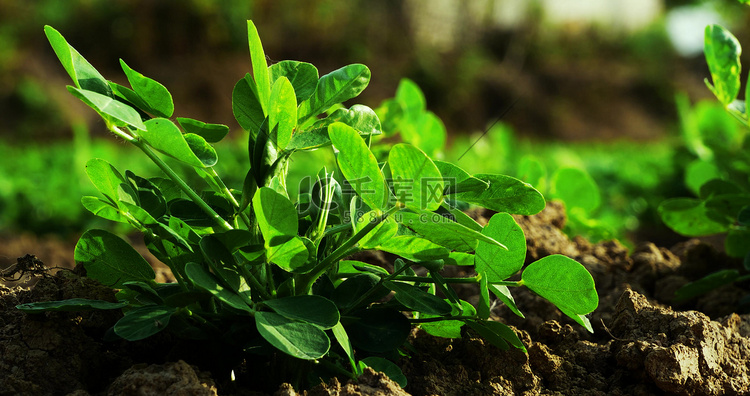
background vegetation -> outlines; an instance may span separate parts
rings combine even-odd
[[[473,172],[498,172],[523,177],[530,167],[542,170],[533,182],[549,197],[566,196],[555,184],[561,168],[574,168],[589,174],[601,199],[572,215],[568,231],[595,239],[616,237],[670,243],[680,238],[663,226],[654,210],[664,198],[690,195],[683,182],[685,166],[691,159],[681,140],[681,125],[674,97],[682,92],[689,112],[694,103],[711,97],[701,80],[709,75],[701,52],[679,54],[669,34],[675,15],[697,9],[712,18],[722,18],[741,41],[750,42],[743,26],[747,15],[736,1],[644,1],[654,12],[632,19],[617,16],[618,7],[650,9],[613,0],[594,2],[578,16],[569,16],[546,1],[479,0],[466,2],[456,0],[350,1],[298,0],[165,1],[43,0],[28,2],[0,0],[0,165],[0,232],[7,237],[20,233],[77,235],[96,220],[80,206],[80,196],[95,194],[82,169],[86,158],[108,157],[115,166],[142,174],[157,173],[124,146],[110,141],[101,122],[62,88],[68,82],[42,32],[43,24],[53,25],[105,75],[120,76],[118,58],[169,87],[183,116],[230,125],[237,146],[218,145],[222,175],[247,166],[242,152],[243,133],[231,115],[231,90],[238,77],[250,70],[244,21],[252,18],[263,33],[268,60],[295,59],[315,63],[324,73],[346,63],[365,63],[372,69],[372,82],[358,100],[374,108],[395,94],[400,80],[406,76],[423,90],[428,108],[444,121],[449,141],[441,156]],[[695,116],[721,120],[718,125],[736,126],[735,120],[702,104]],[[305,169],[305,161],[324,161],[313,154],[291,166]],[[705,121],[700,127],[713,128],[717,123]],[[603,15],[593,16],[592,9],[604,9]]]

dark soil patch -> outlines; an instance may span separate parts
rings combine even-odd
[[[668,249],[644,242],[631,253],[616,241],[592,244],[580,238],[570,240],[560,231],[565,222],[562,206],[552,203],[540,215],[516,218],[528,236],[527,262],[552,254],[565,254],[583,263],[595,278],[601,305],[590,317],[596,333],[590,334],[564,316],[550,304],[524,289],[514,290],[515,300],[527,318],[517,317],[500,303],[493,309],[494,318],[516,328],[528,349],[528,355],[516,349],[504,351],[489,345],[468,329],[460,339],[443,339],[415,330],[410,340],[416,352],[400,362],[410,384],[403,390],[382,374],[369,371],[356,382],[332,380],[305,392],[312,395],[412,395],[632,395],[676,394],[681,395],[737,395],[750,393],[750,316],[735,314],[739,298],[748,293],[744,285],[726,286],[692,302],[673,304],[672,295],[680,286],[719,268],[732,268],[741,265],[700,241],[692,240]],[[217,368],[217,355],[210,346],[182,343],[163,334],[138,343],[104,342],[105,333],[120,316],[118,312],[22,314],[13,307],[21,303],[79,297],[114,301],[113,291],[64,269],[53,276],[43,276],[32,289],[0,287],[0,395],[75,394],[137,395],[142,394],[207,395],[224,394],[259,395],[220,376],[228,367]],[[276,395],[298,395],[288,384],[279,386]],[[467,286],[458,292],[471,302],[476,291]],[[478,221],[485,221],[491,213],[477,213]],[[258,370],[250,376],[256,376],[260,380],[264,374]]]

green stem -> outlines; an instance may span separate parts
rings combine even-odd
[[[429,318],[409,319],[409,322],[413,324],[424,323],[436,322],[448,320],[474,320],[479,319],[477,315],[473,315],[471,316],[465,316],[433,317]]]
[[[243,277],[249,284],[252,290],[256,291],[260,295],[262,299],[267,300],[272,299],[272,296],[267,292],[263,286],[257,279],[247,268],[247,264],[239,264],[238,267]]]
[[[302,275],[297,284],[297,294],[309,294],[311,288],[314,282],[334,263],[350,254],[352,249],[361,239],[392,214],[401,209],[403,205],[396,205],[384,213],[383,213],[376,219],[368,223],[354,235],[347,240],[333,252],[325,258],[308,273]]]
[[[373,287],[368,290],[363,294],[347,309],[342,312],[342,315],[346,315],[355,307],[357,307],[379,288],[384,282],[388,281],[395,280],[397,276],[403,272],[408,268],[410,268],[410,265],[404,265],[403,267],[386,277],[381,278]]]
[[[175,172],[145,143],[133,137],[113,125],[111,131],[122,138],[127,140],[143,151],[172,181],[176,183],[183,192],[207,214],[216,221],[219,226],[225,230],[231,230],[234,228],[220,216],[191,188],[181,179],[179,175]]]
[[[436,283],[435,280],[426,277],[410,276],[400,276],[391,280],[398,281],[405,281],[427,283]],[[445,278],[445,283],[466,284],[479,283],[479,277],[471,277],[469,278]],[[490,284],[515,287],[521,286],[524,284],[520,281],[494,281],[492,282],[487,282]]]
[[[200,169],[207,174],[214,182],[218,186],[220,190],[219,192],[226,197],[237,211],[241,219],[245,225],[249,228],[251,227],[251,221],[245,213],[239,212],[240,205],[239,203],[226,185],[216,172],[214,168],[205,168]]]

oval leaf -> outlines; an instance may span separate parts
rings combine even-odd
[[[324,331],[317,326],[307,323],[301,322],[286,318],[278,314],[270,312],[256,312],[255,317],[256,327],[263,338],[276,348],[294,357],[309,360],[320,358],[327,354],[330,347],[330,340]]]
[[[323,297],[314,295],[301,295],[277,299],[264,301],[264,304],[271,308],[276,313],[290,319],[294,319],[313,324],[323,329],[329,329],[335,326],[339,320],[339,311],[335,304],[331,301]]]
[[[704,51],[711,75],[713,86],[707,83],[717,98],[726,106],[735,100],[740,90],[740,73],[741,69],[740,62],[741,47],[737,39],[726,29],[718,25],[709,25],[705,27],[704,42]]]
[[[411,261],[419,262],[420,261],[427,261],[447,258],[449,254],[449,250],[428,240],[421,237],[408,235],[400,235],[392,238],[379,245],[377,249],[401,256]]]
[[[269,70],[272,85],[280,77],[285,77],[292,83],[296,97],[297,104],[301,103],[309,98],[315,90],[319,77],[317,68],[313,65],[309,63],[289,60],[285,60],[269,65]]]
[[[311,97],[300,105],[298,113],[298,117],[301,125],[307,119],[315,116],[323,112],[335,104],[340,103],[355,97],[365,89],[369,82],[371,73],[367,66],[360,64],[353,64],[341,68],[323,76],[319,80],[315,90]]]
[[[268,112],[269,126],[272,136],[275,136],[275,143],[278,150],[283,150],[289,143],[291,139],[293,131],[297,123],[297,105],[293,86],[286,77],[280,77],[274,84],[270,96],[270,100]]]
[[[384,284],[387,288],[395,292],[394,298],[399,302],[412,311],[441,316],[451,313],[451,305],[441,298],[426,292],[415,286],[399,282],[386,281]]]
[[[103,118],[119,126],[123,126],[127,125],[142,131],[147,130],[138,112],[132,107],[122,102],[116,100],[110,97],[96,92],[68,86],[68,91],[76,97],[81,100],[100,114]]]
[[[478,243],[475,256],[475,264],[477,272],[485,273],[490,282],[503,281],[519,271],[524,265],[526,253],[526,241],[523,231],[515,221],[512,216],[506,213],[496,213],[482,230],[483,234],[503,244],[505,248],[482,241]]]
[[[557,306],[568,316],[572,314],[585,315],[595,310],[598,304],[598,297],[592,276],[581,264],[570,258],[560,255],[550,255],[530,264],[522,273],[522,280],[525,286]]]
[[[120,59],[121,66],[132,88],[143,101],[147,104],[148,108],[142,110],[159,117],[170,118],[174,111],[174,106],[171,94],[162,84],[150,78],[145,76],[129,67],[124,60]]]
[[[427,239],[451,250],[466,252],[472,252],[476,249],[478,241],[483,241],[489,244],[496,246],[501,249],[507,249],[503,244],[484,234],[471,229],[465,226],[451,220],[439,214],[430,212],[412,213],[402,211],[394,215],[394,219],[405,226],[413,230]]]
[[[96,280],[109,287],[120,289],[125,281],[152,281],[155,277],[155,273],[147,261],[126,242],[108,231],[94,229],[84,233],[79,240],[75,248],[74,257],[76,262],[84,265],[88,277]]]
[[[215,150],[200,136],[192,134],[183,134],[173,122],[164,118],[154,118],[145,122],[146,127],[146,131],[141,133],[141,137],[145,139],[151,147],[157,150],[189,165],[200,168],[209,167],[215,165],[218,160]]]
[[[476,174],[475,177],[489,184],[488,189],[481,191],[469,191],[452,195],[455,199],[479,205],[498,212],[507,212],[512,214],[531,215],[538,213],[544,209],[546,202],[542,194],[532,187],[531,185],[509,176],[490,174]]]
[[[44,30],[47,38],[61,63],[78,88],[85,90],[95,92],[110,97],[112,96],[112,92],[105,78],[76,50],[71,46],[59,32],[50,26],[45,25]]]
[[[342,173],[352,187],[364,202],[374,209],[385,209],[388,199],[388,191],[385,185],[385,181],[376,159],[360,135],[352,128],[342,123],[335,123],[329,126],[329,136],[334,146],[338,151],[337,160]]]
[[[144,339],[165,329],[169,323],[170,319],[177,309],[172,307],[158,306],[144,306],[130,311],[114,325],[114,330],[117,335],[129,341],[135,341]]]
[[[31,313],[46,311],[78,311],[101,310],[117,309],[122,308],[129,304],[126,302],[109,302],[101,300],[95,300],[80,298],[58,301],[50,301],[30,303],[17,305],[16,308],[24,312]]]
[[[187,133],[189,133],[201,136],[206,141],[210,143],[215,143],[220,141],[229,133],[229,127],[221,124],[211,124],[189,118],[177,117],[177,121]]]
[[[441,173],[429,157],[422,150],[407,144],[395,144],[389,154],[389,164],[393,179],[393,187],[396,198],[408,208],[418,210],[437,210],[443,200],[443,192],[444,186]]]

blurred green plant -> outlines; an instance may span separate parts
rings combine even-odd
[[[697,198],[675,198],[664,201],[658,209],[665,224],[682,235],[694,237],[725,233],[724,248],[728,256],[744,258],[744,269],[750,272],[750,144],[746,136],[750,125],[748,106],[748,90],[745,101],[737,99],[741,85],[740,80],[741,68],[740,59],[741,47],[737,39],[726,29],[718,25],[708,25],[705,30],[705,54],[712,80],[705,79],[706,84],[727,112],[742,124],[741,128],[720,115],[715,106],[699,105],[691,111],[685,98],[679,101],[685,143],[695,158],[686,169],[685,183]],[[723,269],[681,288],[674,294],[679,301],[698,296],[725,284],[750,278],[750,274],[741,276],[739,269]]]
[[[592,332],[587,315],[599,305],[593,279],[580,263],[560,255],[547,256],[525,267],[525,235],[509,213],[531,215],[545,208],[544,196],[525,182],[499,174],[470,174],[452,163],[433,160],[419,146],[435,152],[443,145],[418,136],[424,127],[440,123],[428,112],[408,82],[397,96],[403,121],[393,121],[402,135],[416,143],[387,145],[387,162],[379,163],[370,148],[374,137],[383,133],[376,111],[357,103],[348,108],[340,104],[357,96],[369,84],[370,70],[362,64],[352,64],[319,77],[317,67],[305,62],[283,61],[269,65],[253,21],[246,22],[253,71],[239,80],[232,91],[232,108],[237,121],[249,134],[247,145],[249,167],[239,189],[230,188],[214,169],[219,160],[213,145],[225,138],[229,127],[177,116],[173,123],[174,104],[167,88],[120,62],[131,88],[107,80],[56,31],[47,25],[44,33],[74,83],[67,91],[100,114],[110,132],[141,150],[164,174],[146,179],[128,170],[123,174],[104,159],[93,158],[86,163],[86,174],[103,197],[83,196],[84,208],[105,219],[127,224],[141,232],[150,251],[173,271],[177,284],[155,283],[153,269],[131,246],[111,232],[95,229],[84,232],[75,249],[75,261],[86,269],[87,276],[118,290],[116,302],[78,299],[18,305],[26,313],[122,308],[124,315],[114,326],[112,336],[135,341],[168,329],[182,336],[268,359],[277,381],[318,381],[321,375],[343,375],[354,378],[368,365],[387,372],[404,387],[404,378],[392,360],[404,352],[411,325],[422,325],[427,332],[445,337],[459,337],[464,324],[498,347],[526,349],[512,328],[490,319],[490,292],[522,318],[508,287],[524,286],[555,304],[563,313]],[[323,167],[292,200],[288,188],[288,165],[295,153],[329,148],[336,156],[337,170],[334,174]],[[393,271],[345,258],[355,253],[374,250],[396,254]],[[498,211],[484,228],[450,204],[461,201]],[[476,308],[458,298],[451,284],[478,284],[481,294]],[[178,161],[201,177],[203,191],[197,192],[162,156]],[[477,276],[447,279],[440,273],[445,265],[474,266]],[[437,128],[423,131],[432,139],[444,130]],[[421,277],[413,268],[419,266],[427,271]],[[522,270],[520,281],[507,280]]]

